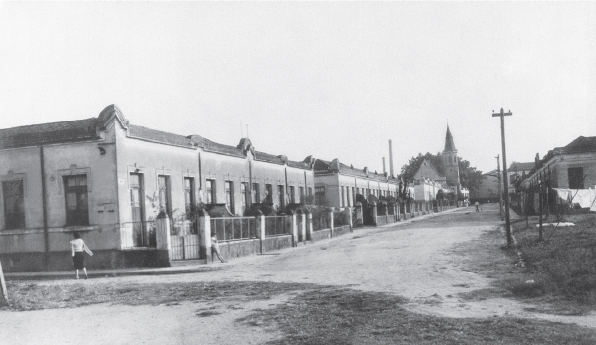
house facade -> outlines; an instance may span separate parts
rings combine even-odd
[[[540,160],[536,161],[536,168],[535,166],[521,183],[522,190],[528,190],[535,186],[540,182],[547,184],[551,188],[585,189],[596,185],[596,137],[588,137],[580,136],[564,147],[558,147],[551,150]]]
[[[371,195],[377,198],[386,197],[392,197],[397,198],[400,186],[400,180],[385,173],[370,172],[368,168],[360,169],[340,163],[338,159],[330,161],[318,159],[314,159],[314,168],[315,196],[322,203],[328,203],[330,206],[339,208],[348,207],[353,207],[356,202],[357,194],[366,198]]]
[[[109,105],[97,117],[84,120],[40,124],[0,130],[0,257],[4,270],[29,271],[68,269],[72,267],[69,242],[74,232],[80,232],[95,255],[89,267],[107,269],[111,268],[155,266],[159,255],[155,247],[154,220],[162,210],[172,221],[173,231],[198,235],[196,226],[188,220],[197,205],[224,204],[230,215],[240,216],[250,211],[254,204],[268,203],[281,212],[289,204],[298,203],[315,190],[313,167],[310,162],[292,161],[283,155],[274,155],[256,151],[248,138],[242,138],[237,147],[216,143],[198,135],[178,135],[131,124],[116,105]]]

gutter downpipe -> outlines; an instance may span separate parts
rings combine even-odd
[[[47,214],[47,203],[46,180],[45,169],[44,150],[43,146],[40,146],[40,168],[41,172],[42,192],[42,204],[43,218],[45,250],[44,256],[46,268],[48,272],[50,269],[50,253],[49,236],[49,232]]]

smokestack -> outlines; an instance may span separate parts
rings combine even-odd
[[[383,174],[387,173],[386,172],[385,157],[382,157],[383,167]]]
[[[392,140],[389,140],[389,160],[390,176],[395,176],[394,173],[393,161],[392,146]]]

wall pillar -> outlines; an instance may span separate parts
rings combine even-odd
[[[171,236],[170,221],[168,215],[164,212],[160,212],[156,218],[155,222],[156,232],[156,239],[157,261],[159,266],[168,267],[170,266],[171,256]]]
[[[305,213],[303,211],[300,215],[301,219],[301,228],[297,230],[299,230],[301,234],[303,242],[303,244],[306,244],[306,239],[307,241],[306,234],[306,227],[307,229],[306,222],[307,218]]]
[[[352,221],[352,209],[349,207],[348,206],[345,210],[345,218],[347,222],[350,227],[350,232],[353,232]]]
[[[377,218],[378,214],[377,205],[375,201],[371,201],[370,205],[372,206],[372,213],[373,223],[376,227],[377,225]]]
[[[204,209],[199,217],[199,228],[201,232],[199,237],[200,241],[199,246],[200,244],[200,253],[202,253],[201,258],[206,260],[208,264],[211,260],[211,238],[210,217],[208,213]]]
[[[333,237],[334,227],[334,207],[330,207],[329,210],[328,216],[330,221],[329,220],[330,228],[330,237]]]
[[[260,254],[264,254],[264,247],[263,243],[265,239],[266,235],[266,224],[265,217],[261,211],[259,210],[255,210],[253,214],[255,214],[256,224],[256,236],[259,240],[260,249]]]
[[[307,235],[306,240],[310,240],[312,242],[313,224],[312,217],[312,213],[308,212],[306,216],[307,218],[307,227],[306,232],[307,230],[306,237]]]
[[[297,247],[298,245],[298,235],[297,220],[297,216],[295,212],[291,211],[290,211],[292,218],[292,245],[293,247]]]

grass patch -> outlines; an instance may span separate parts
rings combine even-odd
[[[47,285],[20,281],[8,281],[7,286],[9,293],[9,309],[22,311],[44,309],[67,308],[103,303],[133,305],[153,305],[164,304],[173,305],[181,301],[202,301],[222,299],[247,298],[254,300],[262,300],[289,291],[302,290],[310,288],[315,285],[308,284],[253,282],[234,282],[176,283],[140,284],[121,283],[91,284],[80,283]]]
[[[282,338],[267,343],[270,344],[323,344],[327,345],[342,344],[543,344],[594,344],[596,340],[596,331],[573,325],[511,318],[471,319],[453,319],[413,313],[403,308],[404,299],[400,297],[381,293],[359,291],[348,289],[327,289],[311,290],[296,297],[289,303],[279,305],[275,308],[257,311],[245,318],[247,324],[276,324],[283,334]]]
[[[512,225],[518,243],[518,247],[535,283],[530,285],[519,282],[512,291],[517,295],[530,297],[543,296],[554,298],[562,297],[572,302],[593,308],[596,307],[596,217],[592,214],[567,216],[566,221],[573,222],[576,226],[559,228],[543,227],[543,241],[539,241],[538,228],[534,225],[538,223],[538,217],[531,217],[527,228],[525,222],[517,222]]]

